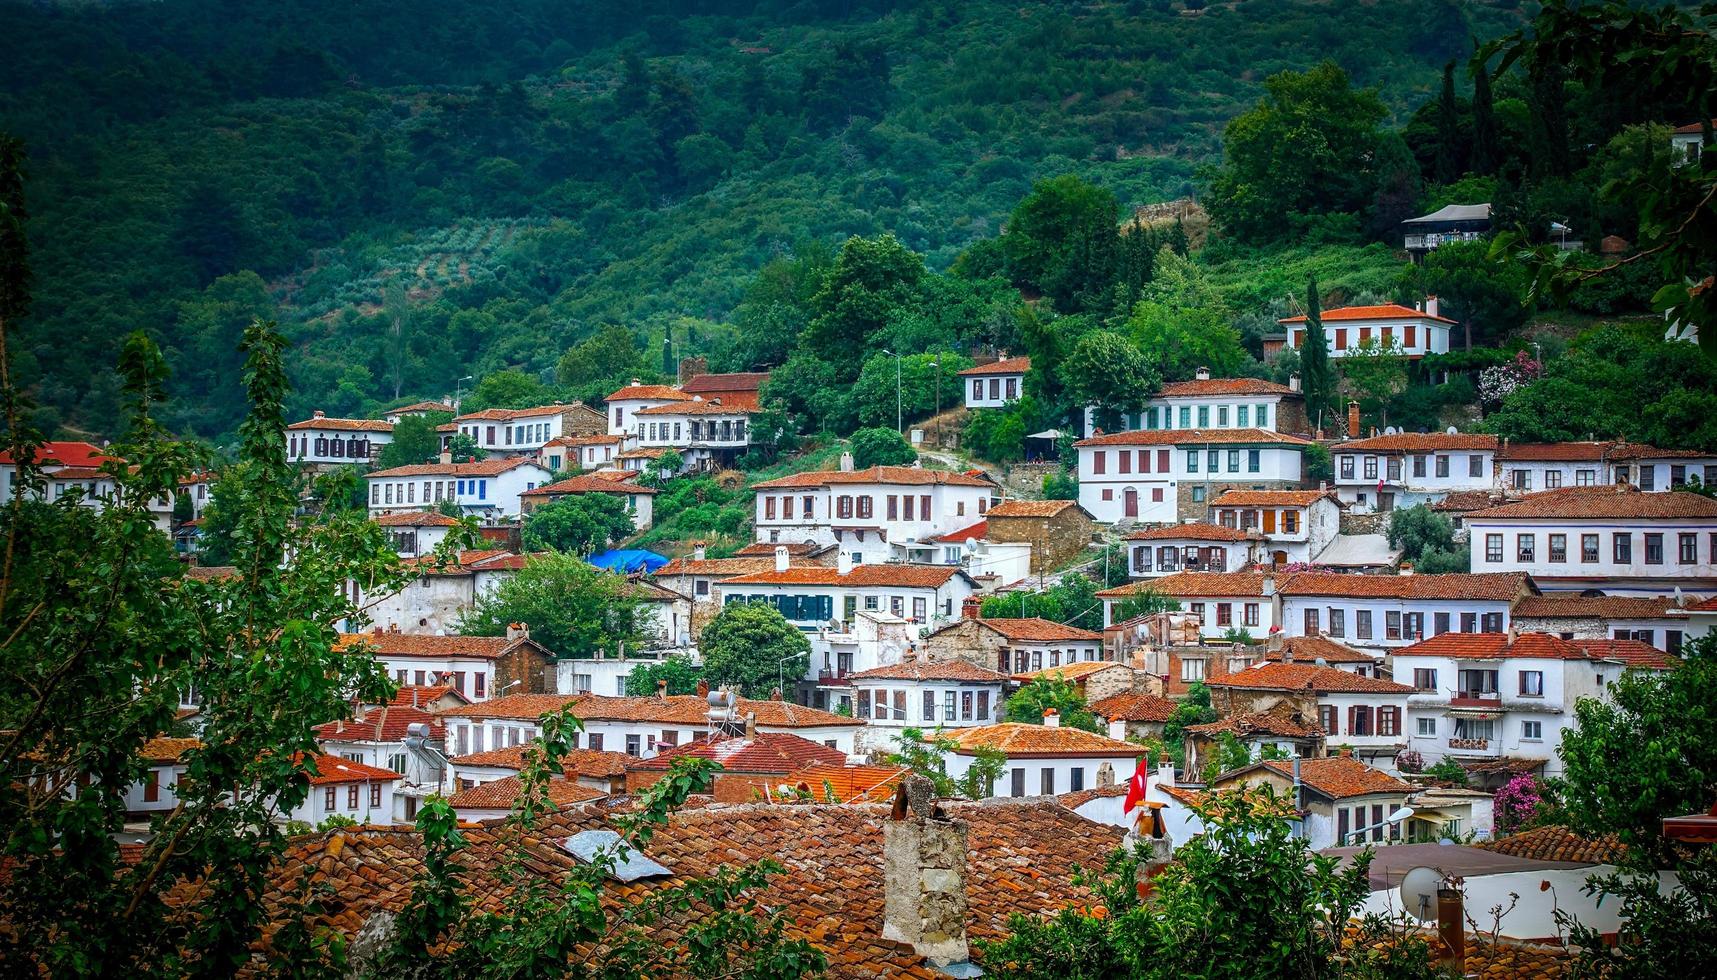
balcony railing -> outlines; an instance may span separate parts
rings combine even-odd
[[[1455,750],[1478,751],[1484,751],[1488,749],[1489,740],[1482,738],[1457,738],[1451,737],[1448,744],[1451,749]]]
[[[822,685],[847,686],[851,685],[850,675],[852,671],[823,669],[818,672],[817,684]]]
[[[1171,573],[1181,571],[1212,572],[1226,572],[1226,553],[1212,559],[1206,560],[1182,560],[1168,562],[1156,561],[1155,570],[1161,573]],[[1147,570],[1151,566],[1147,565],[1142,570]]]

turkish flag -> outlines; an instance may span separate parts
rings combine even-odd
[[[1128,790],[1124,803],[1124,813],[1128,813],[1145,803],[1148,779],[1149,765],[1149,759],[1147,755],[1140,758],[1135,771],[1129,782]]]

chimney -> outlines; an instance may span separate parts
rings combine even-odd
[[[1300,374],[1296,372],[1290,375],[1288,381],[1288,386],[1291,391],[1296,392],[1302,391],[1302,379]]]
[[[1199,366],[1195,372],[1195,380],[1204,381],[1210,380],[1211,376],[1210,369],[1206,366]]]
[[[1412,562],[1403,561],[1399,567],[1399,574],[1405,576],[1414,574],[1414,567]]]
[[[854,461],[851,452],[843,452],[840,457],[839,464],[839,470],[842,472],[850,472],[854,471]]]
[[[1347,430],[1349,438],[1358,438],[1360,434],[1360,410],[1359,403],[1355,400],[1350,400],[1347,410]]]
[[[853,565],[851,553],[843,550],[837,551],[836,560],[836,570],[838,575],[846,575],[851,573],[853,569]]]
[[[964,619],[979,619],[981,615],[982,600],[979,596],[973,595],[965,598],[962,603],[960,616]]]
[[[1059,715],[1057,710],[1053,708],[1046,708],[1043,714],[1043,726],[1050,728],[1058,728],[1060,725]]]
[[[912,773],[897,787],[893,813],[883,824],[885,905],[882,938],[906,944],[938,969],[969,960],[970,954],[966,933],[967,903],[966,888],[969,824],[946,817],[935,804],[929,779]]]
[[[789,554],[788,549],[784,546],[778,546],[774,549],[775,569],[776,572],[786,572],[790,566]]]
[[[630,386],[640,386],[641,383],[639,378],[634,377],[630,381]]]
[[[694,545],[693,558],[697,561],[704,561],[706,558],[706,547],[704,542],[700,541]]]
[[[525,640],[529,638],[529,630],[526,624],[519,622],[508,623],[506,633],[506,637],[509,643]]]
[[[1285,641],[1283,633],[1277,632],[1269,635],[1266,646],[1267,651],[1271,653],[1280,652],[1283,663],[1294,663],[1294,653],[1291,647]]]
[[[438,457],[440,464],[445,465],[451,465],[453,462],[452,454],[450,450],[443,450]]]
[[[710,692],[710,688],[707,680],[700,678],[697,683],[696,688],[696,693],[699,698],[707,698]]]
[[[321,410],[315,410],[312,417],[316,419],[320,419],[325,418],[325,413]]]
[[[659,679],[657,682],[657,690],[656,697],[665,699],[668,694],[668,681],[665,679]]]
[[[1126,741],[1126,720],[1119,718],[1109,720],[1107,727],[1107,733],[1109,738],[1118,741]]]
[[[754,711],[746,712],[744,723],[744,738],[747,740],[755,740],[757,734],[756,729],[756,716]]]
[[[1439,301],[1437,296],[1433,295],[1428,295],[1425,300],[1424,305],[1424,311],[1428,317],[1439,317]]]

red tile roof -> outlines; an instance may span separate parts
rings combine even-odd
[[[497,457],[478,461],[459,463],[433,463],[405,465],[367,474],[370,479],[394,477],[439,476],[472,477],[496,476],[521,466],[541,466],[529,457]]]
[[[1074,728],[1016,723],[1001,723],[993,725],[956,730],[947,734],[956,744],[955,751],[961,754],[971,754],[979,748],[992,748],[1003,752],[1011,759],[1038,758],[1131,758],[1145,754],[1145,747]]]
[[[1240,507],[1307,507],[1324,498],[1340,503],[1334,490],[1230,490],[1223,493],[1209,504],[1215,507],[1231,506]]]
[[[1514,618],[1590,618],[1613,619],[1653,619],[1685,616],[1685,611],[1676,605],[1674,597],[1586,596],[1576,592],[1553,592],[1521,599],[1513,609]]]
[[[1322,636],[1285,638],[1280,649],[1266,651],[1266,661],[1283,661],[1287,653],[1291,652],[1296,662],[1312,664],[1319,658],[1330,664],[1350,663],[1377,664],[1379,659],[1368,654]]]
[[[487,659],[497,659],[515,643],[503,637],[443,636],[399,633],[381,631],[365,633],[341,633],[335,649],[352,650],[362,647],[383,656],[434,657],[473,657]]]
[[[693,397],[673,387],[663,385],[650,385],[634,383],[616,390],[603,400],[609,402],[620,400],[688,401]]]
[[[595,477],[581,475],[537,487],[523,492],[521,496],[539,497],[548,496],[562,496],[583,493],[635,494],[653,495],[660,492],[653,488],[633,484],[621,483]]]
[[[1616,443],[1608,458],[1617,460],[1696,458],[1712,458],[1717,454],[1709,451],[1685,449],[1665,449],[1642,444]]]
[[[637,762],[630,768],[640,770],[666,770],[677,758],[698,758],[714,760],[728,773],[760,773],[786,775],[816,762],[838,767],[847,763],[844,752],[790,733],[758,732],[751,738],[720,736],[705,740],[700,740],[661,751],[653,758]]]
[[[1183,381],[1166,383],[1160,389],[1157,397],[1185,397],[1235,395],[1278,395],[1299,397],[1301,393],[1287,386],[1261,379],[1249,378],[1230,378]]]
[[[586,749],[573,749],[563,755],[561,762],[563,773],[570,777],[605,778],[623,778],[626,769],[637,761],[636,757],[617,752]],[[521,745],[455,757],[449,761],[455,766],[502,768],[520,770],[524,767],[523,754],[528,746]]]
[[[1121,668],[1125,666],[1111,661],[1079,661],[1012,675],[1015,682],[1028,683],[1039,678],[1057,677],[1070,682],[1080,682],[1092,675],[1106,670]]]
[[[984,618],[977,620],[980,624],[1011,640],[1027,642],[1057,642],[1074,641],[1101,642],[1102,634],[1038,617],[1022,618]]]
[[[1414,786],[1350,757],[1342,756],[1331,757],[1300,760],[1300,777],[1303,783],[1319,794],[1331,799],[1340,799],[1377,793],[1408,793]],[[1270,760],[1262,764],[1276,773],[1292,778],[1294,766],[1292,760]]]
[[[1470,511],[1483,509],[1493,506],[1501,499],[1502,495],[1490,490],[1462,490],[1448,493],[1441,499],[1430,504],[1431,509],[1435,511]]]
[[[634,415],[674,415],[679,416],[702,415],[747,415],[760,410],[755,406],[736,401],[729,403],[718,397],[707,400],[696,399],[649,407],[637,410]]]
[[[765,372],[722,373],[700,374],[680,384],[680,392],[692,394],[750,391],[757,392],[769,378],[771,373]]]
[[[1273,712],[1240,713],[1209,723],[1187,726],[1187,731],[1207,735],[1214,735],[1227,732],[1243,737],[1258,733],[1290,738],[1316,738],[1325,734],[1322,728],[1315,725],[1301,723],[1283,713]]]
[[[1594,659],[1619,661],[1636,668],[1666,670],[1679,664],[1679,658],[1671,656],[1645,642],[1635,639],[1576,639],[1571,642],[1588,656]]]
[[[1507,836],[1477,843],[1476,847],[1507,855],[1534,860],[1610,864],[1618,864],[1625,857],[1626,848],[1614,833],[1592,838],[1579,835],[1566,826],[1547,825]]]
[[[422,401],[400,407],[387,410],[386,414],[418,412],[454,412],[454,406],[444,403],[428,401]]]
[[[1031,359],[1027,357],[1014,357],[998,360],[988,364],[980,365],[957,372],[961,376],[967,376],[1001,374],[1022,374],[1031,370]]]
[[[1125,540],[1188,540],[1230,542],[1247,541],[1254,534],[1216,524],[1200,523],[1183,523],[1130,532]]]
[[[1309,444],[1309,440],[1285,434],[1257,428],[1217,429],[1135,430],[1111,433],[1103,433],[1075,442],[1075,447],[1096,447],[1116,445],[1132,446],[1229,445],[1278,445],[1301,446]]]
[[[1390,435],[1383,435],[1336,444],[1329,447],[1332,453],[1362,452],[1385,453],[1417,453],[1444,450],[1496,450],[1500,444],[1496,435],[1465,433],[1401,433]]]
[[[624,437],[620,435],[599,434],[595,435],[562,436],[550,440],[544,444],[544,448],[555,447],[575,447],[618,444],[624,442]]]
[[[1561,443],[1527,443],[1503,444],[1497,456],[1498,460],[1515,461],[1577,462],[1584,461],[1597,461],[1607,457],[1609,450],[1617,444],[1610,442],[1565,442]]]
[[[1511,635],[1504,633],[1445,633],[1393,651],[1396,657],[1426,656],[1465,659],[1527,658],[1573,660],[1598,659],[1615,659],[1639,667],[1666,668],[1673,665],[1675,661],[1646,644],[1636,641],[1596,640],[1565,640],[1549,634],[1528,632]]]
[[[413,707],[408,704],[392,704],[368,709],[362,720],[335,721],[318,726],[314,729],[318,742],[369,742],[400,743],[404,741],[409,725],[422,723],[428,726],[433,737],[443,737],[442,721],[426,707]]]
[[[1312,572],[1303,572],[1290,575],[1278,581],[1277,591],[1284,596],[1321,596],[1359,598],[1394,598],[1405,599],[1507,601],[1517,598],[1528,589],[1529,576],[1522,572],[1390,575],[1358,575]]]
[[[860,802],[887,802],[892,800],[900,781],[912,771],[906,766],[842,765],[814,763],[788,775],[783,782],[799,791],[809,794],[813,802],[855,803]]]
[[[572,406],[561,404],[554,404],[516,409],[492,408],[458,416],[453,423],[472,421],[509,421],[522,418],[535,418],[559,415]]]
[[[584,695],[516,694],[441,711],[442,718],[534,720],[546,713],[559,710],[570,703],[574,705],[573,713],[583,720],[655,722],[707,726],[708,705],[705,698],[694,695],[659,697],[616,697]],[[737,716],[742,719],[751,714],[756,715],[756,724],[774,727],[861,727],[863,721],[787,701],[742,699],[736,705]]]
[[[158,737],[147,740],[139,751],[138,757],[144,761],[156,764],[169,764],[181,762],[185,753],[202,747],[202,742],[195,738]]]
[[[1008,680],[1008,676],[961,659],[934,662],[918,660],[874,668],[848,675],[853,680],[889,679],[893,680],[975,682],[1000,684]]]
[[[80,441],[50,441],[42,444],[33,458],[40,465],[56,465],[76,467],[98,467],[119,459],[92,443]],[[13,465],[16,461],[10,450],[0,451],[0,465]]]
[[[1137,582],[1097,592],[1099,598],[1120,598],[1148,591],[1171,597],[1262,597],[1266,575],[1254,572],[1179,572],[1157,578]]]
[[[523,780],[518,776],[508,776],[480,784],[455,794],[446,801],[455,809],[494,810],[511,810],[523,790]],[[600,799],[608,794],[566,778],[550,778],[545,787],[550,802],[561,808]]]
[[[1439,316],[1430,316],[1422,310],[1417,310],[1398,304],[1383,304],[1377,305],[1344,307],[1321,311],[1321,322],[1365,320],[1425,319],[1453,325],[1456,321]],[[1278,319],[1279,324],[1304,323],[1308,320],[1305,313]]]
[[[850,471],[833,470],[798,473],[755,484],[753,490],[798,487],[814,487],[847,484],[938,485],[993,487],[994,481],[967,473],[926,469],[913,466],[878,466]]]
[[[987,519],[1004,518],[1035,518],[1054,517],[1070,509],[1080,507],[1076,500],[1005,500],[989,508]]]
[[[319,417],[292,423],[285,427],[289,430],[298,430],[313,429],[339,431],[392,432],[393,424],[384,420],[354,419]]]
[[[1704,122],[1696,122],[1677,127],[1673,132],[1676,134],[1696,134],[1703,133],[1704,129],[1707,124]],[[1717,120],[1712,120],[1710,124],[1714,127],[1717,127]]]
[[[1243,670],[1226,674],[1206,681],[1207,686],[1249,689],[1304,691],[1319,693],[1377,693],[1406,695],[1414,689],[1410,686],[1325,666],[1321,667],[1311,663],[1266,662]]]
[[[1092,702],[1088,707],[1095,716],[1107,720],[1123,720],[1131,722],[1167,722],[1180,703],[1172,699],[1141,693],[1119,693]]]
[[[675,558],[654,573],[657,577],[682,575],[721,577],[729,577],[773,571],[775,566],[773,557],[757,558],[729,558],[711,559]]]
[[[786,585],[812,585],[865,587],[938,588],[963,572],[957,565],[889,564],[858,564],[843,576],[838,569],[821,566],[790,567],[785,571],[771,570],[737,576],[727,580],[726,585],[759,584]]]
[[[1517,501],[1467,514],[1467,521],[1522,518],[1531,519],[1641,519],[1652,520],[1717,518],[1717,501],[1699,494],[1683,492],[1643,492],[1627,485],[1566,487],[1528,495]]]
[[[372,517],[371,522],[386,527],[450,527],[459,525],[458,520],[449,516],[434,512],[420,512],[415,511],[384,514]]]
[[[309,777],[311,785],[321,785],[373,781],[391,781],[401,779],[401,775],[390,770],[326,754],[309,757],[307,769],[314,768],[316,774]]]
[[[402,564],[424,575],[464,575],[487,571],[518,571],[535,555],[519,555],[503,549],[475,549],[460,552],[454,564],[440,565],[435,555],[404,559]]]
[[[962,543],[968,539],[978,541],[987,540],[989,532],[988,521],[980,521],[977,523],[962,529],[937,536],[934,540],[940,543]]]

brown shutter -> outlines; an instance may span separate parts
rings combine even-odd
[[[1347,712],[1347,730],[1350,735],[1354,734],[1357,715],[1357,706],[1349,706]]]

